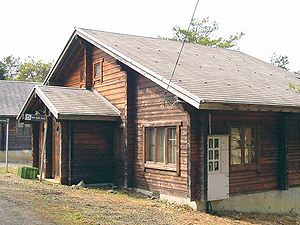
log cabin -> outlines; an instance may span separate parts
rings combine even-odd
[[[0,80],[0,118],[5,119],[9,119],[8,147],[9,153],[9,162],[18,163],[31,163],[31,124],[26,123],[22,122],[18,123],[16,119],[17,116],[33,87],[40,83],[30,82],[12,81]],[[0,123],[0,153],[1,157],[0,161],[5,161],[6,139],[6,123]]]
[[[187,204],[197,210],[235,210],[247,212],[300,212],[299,198],[300,182],[300,95],[292,86],[299,85],[300,81],[295,75],[287,71],[238,51],[186,43],[174,73],[172,74],[182,44],[174,41],[79,28],[75,28],[63,51],[42,85],[34,88],[19,113],[18,120],[22,120],[25,114],[42,114],[47,116],[47,126],[40,122],[33,122],[33,166],[41,166],[41,145],[46,141],[45,163],[46,161],[45,177],[59,179],[62,184],[72,185],[82,180],[86,183],[113,183],[175,202]]]

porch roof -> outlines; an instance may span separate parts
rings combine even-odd
[[[88,90],[84,89],[76,88],[53,86],[46,86],[40,85],[34,87],[31,93],[26,102],[23,106],[17,118],[19,120],[21,119],[23,114],[33,110],[29,108],[33,105],[32,102],[37,96],[41,101],[49,110],[53,114],[56,119],[65,120],[114,120],[118,120],[120,116],[120,111],[101,95],[93,90]]]

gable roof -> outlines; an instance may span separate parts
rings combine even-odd
[[[259,105],[289,107],[300,107],[300,94],[289,89],[290,82],[298,86],[300,82],[292,73],[238,51],[212,47],[201,45],[186,43],[170,86],[168,90],[192,105],[199,109],[201,104],[210,103]],[[79,36],[156,83],[166,89],[181,47],[181,43],[175,41],[106,32],[94,30],[76,28],[69,42],[78,35]],[[46,83],[51,77],[53,71],[51,72],[45,81]]]
[[[40,99],[54,116],[56,119],[69,120],[118,120],[120,115],[120,111],[112,105],[103,97],[98,93],[96,91],[77,88],[62,87],[56,86],[41,86],[35,86],[23,107],[19,114],[17,118],[20,119],[23,114],[27,109],[34,96],[37,95]]]
[[[33,87],[39,83],[34,82],[12,81],[0,80],[0,116],[5,117],[16,117],[18,114],[23,105],[31,91]]]

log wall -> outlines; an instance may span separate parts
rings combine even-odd
[[[79,183],[82,179],[86,183],[107,183],[112,182],[113,170],[112,164],[113,154],[113,133],[114,135],[113,129],[114,125],[110,122],[74,122],[74,167],[73,174],[74,178],[73,183]]]
[[[134,106],[136,113],[134,124],[136,132],[134,141],[135,141],[134,150],[135,148],[134,163],[134,174],[135,186],[138,188],[153,191],[157,191],[163,194],[172,195],[182,197],[188,197],[188,163],[187,161],[189,152],[188,137],[189,121],[188,114],[181,109],[177,108],[177,106],[171,106],[174,101],[168,102],[164,102],[163,97],[164,89],[154,83],[141,75],[136,75],[136,87],[132,91],[136,93],[134,100]],[[182,120],[182,125],[180,128],[180,170],[179,177],[175,171],[169,171],[161,169],[145,168],[144,171],[143,152],[143,129],[142,127],[144,123],[154,123],[158,121],[175,121]]]
[[[17,122],[14,118],[10,118],[9,121],[9,147],[8,145],[9,151],[10,151],[31,150],[31,135],[21,136],[17,134]],[[0,124],[0,151],[5,151],[6,131],[6,124]]]

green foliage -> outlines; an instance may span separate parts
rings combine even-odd
[[[2,61],[1,62],[2,65],[4,70],[5,71],[4,76],[6,80],[14,80],[17,76],[17,72],[19,68],[20,63],[20,59],[18,58],[16,58],[11,55],[11,56],[4,57]]]
[[[289,87],[291,90],[295,90],[296,89],[294,84],[291,82],[289,82]]]
[[[0,80],[5,80],[5,71],[6,73],[5,68],[5,64],[4,63],[0,61]]]
[[[282,55],[278,55],[274,52],[270,58],[271,60],[271,64],[286,70],[288,71],[289,69],[286,67],[289,63],[288,57],[283,55],[282,57]]]
[[[0,62],[0,80],[3,79],[8,80],[27,81],[42,82],[50,70],[53,63],[54,62],[48,62],[44,63],[42,60],[38,60],[33,57],[28,56],[23,62],[20,62],[20,59],[12,56],[7,56],[1,61]]]
[[[20,64],[19,70],[18,71],[18,75],[16,79],[16,80],[21,81],[29,81],[42,82],[50,70],[52,65],[52,62],[45,63],[41,60],[37,60],[33,57],[27,57],[24,62]]]
[[[218,23],[216,21],[210,22],[209,17],[200,20],[196,18],[192,20],[189,30],[183,29],[176,25],[172,29],[173,33],[173,38],[169,39],[182,42],[185,41],[191,43],[224,48],[231,48],[237,45],[238,42],[245,33],[243,32],[237,33],[234,35],[230,35],[229,39],[225,39],[222,37],[215,37],[213,33],[219,29]]]

